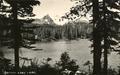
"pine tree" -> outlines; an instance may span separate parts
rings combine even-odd
[[[108,50],[112,49],[116,51],[114,48],[111,48],[111,45],[117,45],[119,42],[114,41],[113,38],[116,39],[118,38],[118,33],[120,21],[120,14],[119,16],[120,10],[119,12],[120,6],[120,1],[118,0],[79,0],[76,2],[76,6],[71,9],[69,13],[65,14],[67,15],[62,18],[68,19],[72,19],[72,20],[76,18],[70,16],[72,15],[76,15],[80,18],[82,16],[87,16],[85,15],[89,13],[89,11],[94,10],[92,11],[93,15],[92,13],[93,21],[92,19],[93,27],[93,46],[92,44],[93,48],[93,64],[94,62],[93,70],[93,74],[96,75],[101,75],[101,58],[102,50],[104,50],[104,61],[103,74],[106,75],[107,75],[108,59]],[[103,44],[100,42],[104,41],[104,43]]]
[[[12,37],[14,40],[13,46],[14,50],[15,58],[15,69],[17,73],[19,70],[19,49],[21,45],[22,39],[21,32],[20,28],[21,28],[20,24],[21,24],[19,19],[18,21],[18,16],[23,17],[30,16],[30,17],[35,15],[32,13],[33,9],[32,5],[33,6],[41,3],[37,0],[3,0],[3,6],[6,2],[9,6],[8,8],[6,7],[8,10],[9,8],[9,11],[5,10],[6,11],[1,11],[10,15],[9,16],[8,18],[11,20],[11,24],[12,28],[11,29],[13,37]],[[2,7],[1,9],[3,9]]]

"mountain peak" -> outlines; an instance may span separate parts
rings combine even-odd
[[[43,17],[44,18],[38,19],[34,19],[36,20],[31,23],[38,24],[51,24],[51,25],[55,24],[52,18],[51,18],[48,14]]]
[[[52,18],[47,14],[48,15],[45,15],[42,19],[46,22],[44,23],[51,24],[55,24]]]

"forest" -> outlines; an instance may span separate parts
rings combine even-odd
[[[80,22],[82,23],[77,22],[79,23],[68,23],[61,26],[62,25],[58,25],[42,24],[43,25],[36,24],[38,25],[34,24],[28,24],[28,25],[26,24],[22,29],[25,31],[29,31],[31,32],[26,32],[22,34],[23,36],[23,38],[30,39],[31,37],[31,41],[33,38],[33,40],[35,39],[35,35],[37,36],[36,40],[41,41],[49,41],[62,39],[73,40],[80,38],[91,38],[92,36],[91,37],[92,31],[92,25],[88,24],[83,22],[84,23]]]

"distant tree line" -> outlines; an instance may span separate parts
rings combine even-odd
[[[82,22],[78,23],[80,22],[76,23],[68,23],[64,25],[60,26],[61,25],[51,25],[45,24],[37,26],[35,25],[30,26],[28,25],[29,26],[22,28],[28,32],[24,33],[23,32],[23,37],[27,39],[27,38],[31,39],[35,39],[35,36],[37,36],[37,40],[41,41],[46,40],[46,41],[55,40],[62,39],[66,39],[70,40],[80,38],[89,38],[91,35],[92,29],[92,25],[90,25],[86,23],[80,23]]]

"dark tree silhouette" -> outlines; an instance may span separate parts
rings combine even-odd
[[[61,54],[61,57],[59,62],[55,64],[59,65],[58,66],[58,67],[62,67],[61,70],[62,71],[66,69],[70,70],[75,73],[78,69],[79,67],[76,63],[76,61],[75,60],[70,58],[69,54],[66,52],[65,52]]]
[[[117,37],[118,32],[117,34],[118,31],[115,30],[118,30],[119,26],[118,28],[119,24],[120,24],[120,21],[119,22],[120,19],[120,15],[117,13],[120,13],[120,10],[119,12],[117,11],[112,11],[112,9],[119,10],[120,6],[120,4],[119,0],[116,0],[112,1],[114,0],[106,1],[108,0],[103,0],[103,17],[104,31],[103,37],[104,39],[103,38],[104,42],[104,48],[103,46],[104,52],[104,62],[103,73],[104,75],[108,75],[108,51],[110,48],[112,44],[113,46],[113,43],[109,41],[114,39],[111,38],[113,38],[117,39],[118,35]],[[116,44],[119,42],[115,41],[113,41],[117,43]],[[119,19],[119,20],[115,20],[117,19],[115,18]],[[118,24],[115,23],[118,22]],[[117,29],[116,27],[117,27],[118,27]]]
[[[22,39],[20,30],[21,26],[20,25],[20,21],[18,20],[18,16],[23,17],[29,16],[30,17],[35,15],[32,13],[33,9],[32,5],[33,6],[41,3],[37,0],[3,0],[5,1],[2,0],[3,5],[4,3],[4,2],[8,4],[9,4],[9,8],[8,6],[9,11],[5,10],[6,11],[1,11],[3,12],[11,14],[9,16],[10,20],[11,18],[12,24],[11,22],[12,27],[11,32],[12,30],[12,36],[14,40],[13,46],[14,50],[15,58],[15,66],[17,72],[19,68],[19,49],[21,45]],[[3,9],[2,7],[1,10]]]
[[[62,18],[68,19],[72,19],[72,20],[76,18],[70,16],[73,15],[77,15],[78,17],[85,16],[86,16],[87,13],[92,10],[92,11],[93,15],[92,13],[93,21],[92,19],[93,27],[93,46],[92,44],[93,48],[93,64],[94,62],[93,69],[93,75],[101,75],[101,71],[104,73],[102,74],[107,75],[108,59],[108,50],[111,49],[111,44],[112,45],[113,45],[113,41],[115,42],[113,39],[113,38],[117,39],[118,32],[119,28],[120,20],[120,14],[119,16],[120,10],[119,12],[120,6],[120,1],[118,0],[101,0],[103,1],[97,0],[79,0],[76,2],[76,6],[71,9],[69,13],[68,13]],[[104,63],[103,67],[104,65],[103,70],[100,70],[102,69],[101,68],[101,58],[102,50],[104,50]],[[116,42],[116,45],[117,44],[120,42]],[[115,9],[114,11],[111,9]],[[100,42],[104,42],[103,44]],[[116,49],[114,49],[112,48],[114,50]],[[91,8],[92,6],[92,9]],[[83,13],[80,13],[81,12]],[[114,44],[115,46],[115,43]]]
[[[71,9],[69,14],[68,14],[63,18],[69,18],[67,19],[72,18],[72,19],[74,18],[68,15],[78,15],[78,17],[80,17],[84,16],[85,17],[88,12],[91,11],[91,8],[94,8],[92,9],[93,15],[92,14],[93,20],[92,22],[93,24],[93,36],[92,41],[93,39],[93,46],[92,44],[93,48],[93,64],[94,62],[93,69],[93,75],[101,75],[101,56],[102,52],[100,51],[102,51],[101,44],[102,39],[101,35],[101,31],[100,33],[101,29],[98,27],[100,26],[99,22],[100,24],[99,19],[100,19],[99,14],[99,4],[98,0],[79,0],[77,3],[76,1],[77,5]],[[78,13],[81,12],[83,13]],[[91,4],[92,2],[92,6]]]
[[[99,1],[97,0],[93,0],[93,64],[94,62],[93,69],[93,75],[101,75],[101,56],[102,52],[100,51],[102,51],[101,44],[102,37],[101,36],[101,31],[100,33],[101,30],[99,28],[99,24],[100,26],[99,21],[100,17],[99,16]]]

